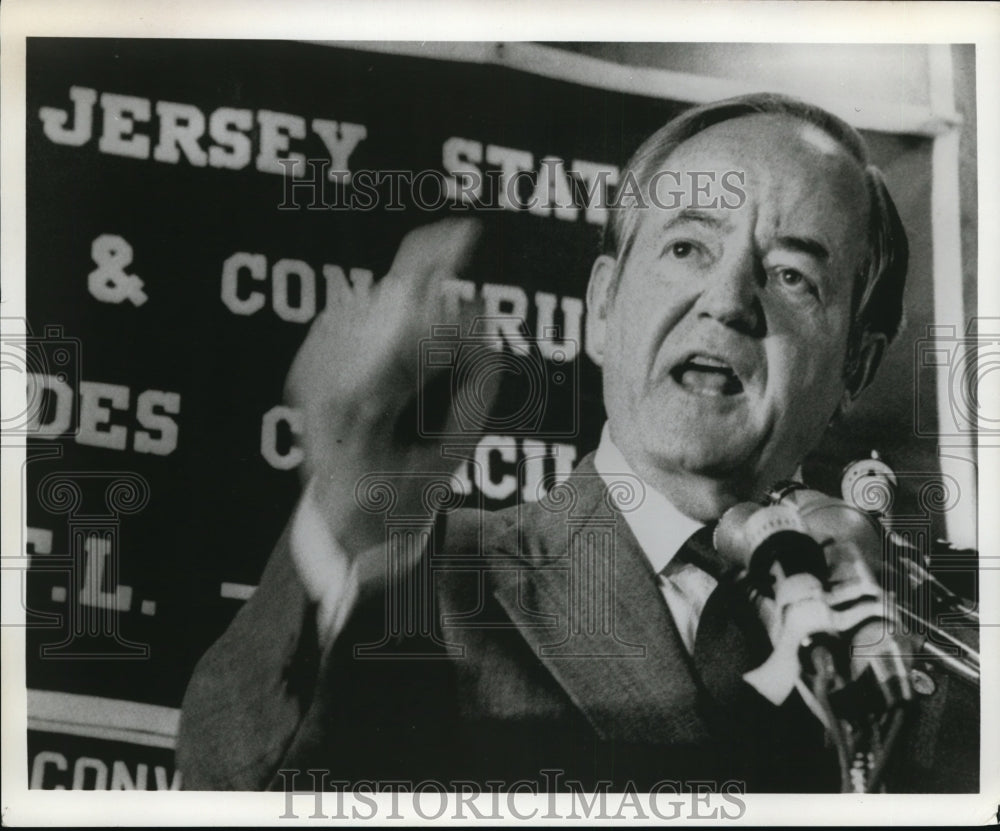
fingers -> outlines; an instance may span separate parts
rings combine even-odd
[[[430,336],[432,325],[458,322],[461,316],[460,301],[475,301],[475,292],[466,290],[472,286],[455,279],[470,263],[482,234],[482,221],[470,218],[450,218],[410,231],[402,241],[389,272],[374,285],[370,271],[353,268],[348,276],[340,268],[328,267],[323,271],[327,289],[327,304],[312,326],[320,336],[334,329],[355,331],[364,339],[368,326],[390,342],[400,335],[405,342],[415,337]]]
[[[482,232],[482,224],[479,220],[451,218],[413,230],[404,237],[391,267],[383,281],[385,294],[408,309],[413,321],[424,326],[449,322],[449,312],[455,312],[455,301],[449,303],[448,298],[454,297],[455,278],[464,271],[471,260]]]
[[[433,279],[459,275],[470,263],[483,231],[482,221],[470,217],[450,218],[415,229],[407,234],[402,241],[387,276],[408,275],[412,277],[414,289],[419,292]]]
[[[293,363],[286,386],[287,398],[307,412],[304,430],[316,448],[315,455],[340,459],[349,453],[345,446],[333,446],[324,438],[347,423],[356,434],[370,434],[373,448],[380,440],[389,454],[423,450],[448,435],[477,434],[481,418],[489,416],[500,379],[482,378],[470,407],[464,409],[473,416],[460,425],[454,420],[454,397],[462,388],[439,365],[424,366],[425,342],[436,337],[436,327],[446,324],[451,327],[450,344],[456,346],[460,335],[468,335],[472,318],[483,310],[473,284],[456,278],[469,266],[479,243],[483,223],[470,219],[449,219],[411,231],[402,241],[389,273],[374,284],[370,272],[358,269],[347,274],[333,266],[323,272],[328,286],[327,306],[314,322]],[[428,436],[419,435],[425,406],[430,404],[430,414],[441,413],[440,423],[451,417],[450,423],[443,430],[438,423]],[[427,395],[421,395],[436,377],[442,383]],[[356,455],[372,455],[361,440]],[[365,469],[360,462],[349,469]],[[440,408],[434,401],[442,392]]]

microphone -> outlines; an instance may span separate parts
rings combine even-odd
[[[843,501],[803,486],[785,488],[779,492],[772,491],[771,498],[775,505],[787,507],[796,513],[807,531],[827,554],[827,558],[834,572],[831,576],[839,582],[850,580],[857,581],[874,594],[880,593],[880,583],[875,580],[874,573],[883,573],[885,564],[879,527],[870,515]]]
[[[956,614],[966,623],[978,627],[979,615],[974,603],[956,593],[928,571],[930,556],[913,545],[894,530],[889,520],[897,492],[898,480],[892,468],[873,450],[868,459],[859,459],[847,465],[842,473],[841,492],[845,501],[876,519],[884,532],[885,550],[883,558],[883,584],[894,586],[897,609],[916,633],[916,648],[933,657],[956,677],[970,684],[979,685],[980,656],[975,648],[930,622],[933,612],[945,611],[951,621]]]
[[[922,557],[919,550],[893,530],[886,528],[886,538],[890,556],[887,561],[887,567],[891,576],[909,588],[912,593],[918,595],[928,593],[938,607],[959,614],[973,624],[979,624],[979,615],[972,602],[954,592],[918,562]]]
[[[943,608],[961,615],[973,623],[979,624],[979,616],[974,604],[952,591],[925,568],[929,558],[894,531],[886,520],[896,499],[898,480],[892,468],[882,460],[877,452],[873,450],[870,458],[856,460],[845,467],[841,481],[841,493],[846,502],[876,518],[884,531],[890,544],[886,565],[892,576],[919,594],[926,592]]]
[[[934,658],[946,669],[965,682],[978,686],[980,678],[980,655],[977,649],[939,626],[931,622],[932,607],[928,600],[933,600],[939,607],[962,616],[965,622],[959,626],[967,631],[969,626],[978,626],[979,616],[968,601],[954,593],[907,554],[906,550],[917,550],[891,530],[886,537],[890,555],[886,565],[888,575],[904,594],[909,602],[901,602],[897,594],[897,608],[913,638],[915,651],[920,650]]]
[[[795,511],[783,506],[763,507],[753,503],[741,503],[727,510],[720,519],[714,533],[714,544],[721,556],[746,570],[752,581],[767,590],[768,596],[773,597],[775,583],[785,577],[796,574],[809,574],[822,584],[826,581],[827,569],[826,560],[821,548],[807,532]]]
[[[866,459],[859,459],[845,466],[841,478],[841,494],[844,501],[868,513],[883,516],[889,514],[896,499],[898,480],[892,468],[882,460],[877,451],[872,450],[870,457]]]
[[[746,570],[747,579],[756,597],[758,611],[770,634],[775,631],[784,608],[793,602],[799,604],[800,613],[805,615],[807,633],[799,648],[798,655],[803,672],[812,675],[823,672],[832,677],[842,676],[846,668],[846,653],[825,595],[828,568],[822,548],[807,532],[796,512],[786,506],[763,507],[752,503],[742,503],[729,509],[720,519],[714,534],[714,546],[723,558]]]
[[[799,486],[785,489],[777,496],[777,505],[792,509],[798,516],[809,534],[825,552],[830,565],[829,577],[834,609],[849,616],[860,600],[883,600],[881,613],[862,612],[860,617],[846,634],[850,640],[850,677],[855,680],[853,700],[845,695],[842,708],[856,713],[869,712],[874,708],[890,709],[913,697],[908,670],[899,644],[894,636],[897,626],[894,603],[882,590],[872,573],[882,573],[885,566],[880,528],[870,515],[843,501]],[[835,600],[849,591],[853,599],[841,603]]]

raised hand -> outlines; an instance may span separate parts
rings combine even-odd
[[[440,441],[419,431],[417,404],[422,385],[440,397],[439,408],[446,417],[446,426],[454,423],[451,387],[435,382],[442,370],[420,365],[421,340],[429,337],[437,324],[463,325],[474,310],[449,301],[445,286],[468,267],[481,235],[481,223],[472,219],[449,219],[411,231],[403,240],[388,274],[376,284],[365,282],[339,286],[322,314],[316,318],[292,365],[286,384],[286,398],[303,413],[305,463],[312,478],[313,497],[337,540],[349,555],[365,551],[385,537],[380,517],[363,511],[356,502],[355,487],[364,476],[373,472],[414,472],[417,476],[397,494],[399,510],[418,503],[429,473],[449,474],[460,464],[456,457],[443,455]]]

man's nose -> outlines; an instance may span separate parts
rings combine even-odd
[[[764,281],[763,267],[754,253],[749,251],[722,261],[705,279],[705,284],[696,304],[699,317],[708,317],[748,335],[759,337],[765,335],[765,320],[763,308],[760,301],[760,289]]]

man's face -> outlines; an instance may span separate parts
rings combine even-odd
[[[716,185],[709,196],[687,192],[673,208],[642,208],[634,243],[613,289],[614,260],[602,258],[595,264],[589,295],[588,334],[600,355],[612,438],[635,469],[690,514],[707,520],[736,500],[754,496],[780,478],[787,478],[818,440],[845,392],[843,377],[854,281],[867,250],[868,196],[860,166],[825,133],[787,116],[754,115],[717,124],[682,144],[665,162],[664,170],[679,171],[682,184],[696,171],[714,173]],[[746,200],[738,207],[695,207],[718,197],[732,205],[738,200],[718,187],[728,170],[742,175]]]

